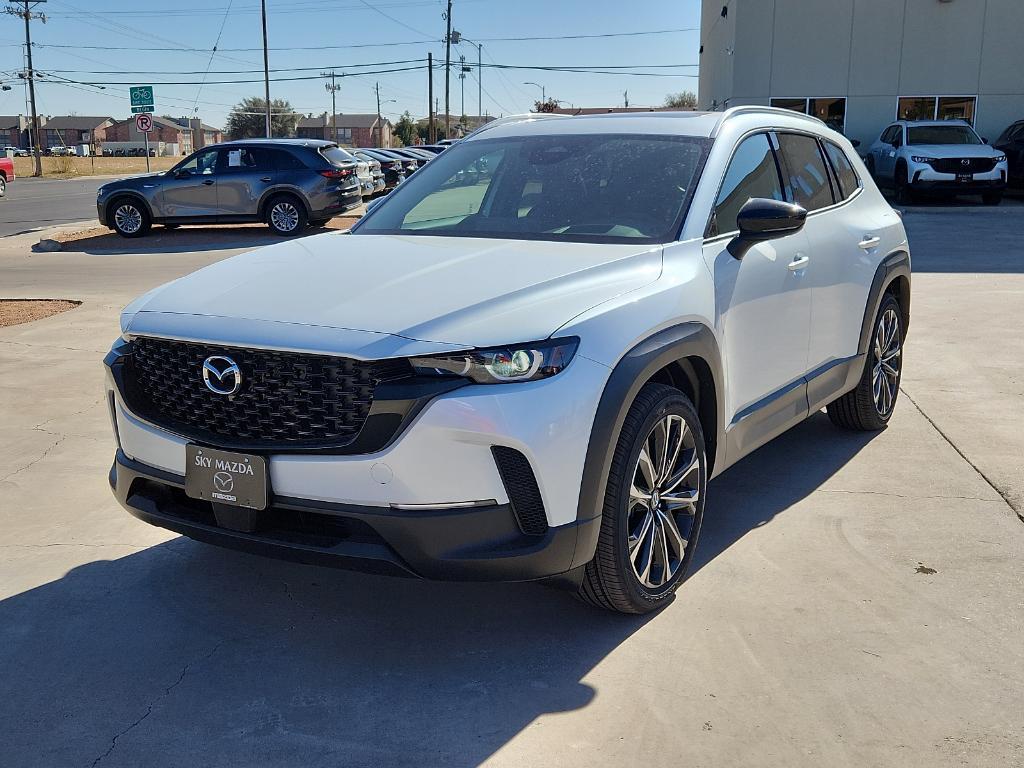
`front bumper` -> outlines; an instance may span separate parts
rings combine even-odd
[[[184,478],[132,460],[119,450],[110,471],[109,481],[117,501],[140,520],[210,544],[286,560],[394,576],[473,581],[519,581],[543,579],[564,574],[573,568],[579,541],[595,542],[601,518],[549,528],[543,536],[523,535],[509,504],[413,511],[335,504],[273,495],[267,510],[251,512],[193,499],[184,494]]]
[[[974,194],[1005,189],[1007,181],[1005,165],[1000,164],[990,171],[971,174],[970,180],[958,181],[957,174],[938,172],[928,164],[911,163],[908,168],[909,178],[909,185],[912,189],[927,192],[931,191],[958,194]]]

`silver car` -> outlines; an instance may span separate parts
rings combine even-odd
[[[98,188],[97,212],[100,223],[129,238],[144,235],[154,223],[166,225],[266,222],[277,235],[295,235],[309,223],[321,223],[362,203],[356,159],[331,141],[295,139],[261,139],[229,142],[200,149],[166,172],[118,180]]]

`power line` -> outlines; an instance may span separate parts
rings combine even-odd
[[[231,8],[232,0],[229,0],[228,5],[225,11],[215,42],[211,51],[206,70],[203,74],[203,81],[199,86],[193,106],[193,115],[198,111],[198,105],[203,86],[210,72],[210,68],[216,55],[218,46],[222,36]]]
[[[124,74],[147,75],[196,75],[213,74],[218,75],[241,74],[250,74],[264,71],[263,69],[227,70],[180,71],[176,70],[134,70],[128,71],[123,68],[111,70],[74,70],[52,69],[48,71],[69,74]],[[373,62],[358,64],[337,65],[331,68],[342,69],[390,66],[403,64],[426,63],[426,58],[419,58],[379,62]],[[304,67],[271,68],[269,72],[293,72],[321,70],[325,67],[312,66]]]

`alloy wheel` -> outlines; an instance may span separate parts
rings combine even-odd
[[[143,220],[141,212],[134,205],[128,204],[123,204],[116,209],[114,216],[115,225],[121,231],[128,234],[133,234],[137,232],[141,229]]]
[[[872,392],[875,408],[879,415],[885,417],[892,411],[895,401],[898,387],[901,363],[901,339],[899,315],[891,306],[883,314],[876,328],[873,353]]]
[[[299,212],[291,202],[283,201],[274,205],[271,211],[271,222],[276,229],[282,232],[291,232],[298,226],[299,220]]]
[[[627,519],[628,555],[634,574],[644,587],[656,590],[668,586],[685,561],[699,501],[700,461],[694,436],[681,416],[669,414],[656,423],[643,443],[633,474],[629,495]]]

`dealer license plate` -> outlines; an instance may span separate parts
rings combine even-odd
[[[956,176],[956,180],[958,183],[971,182],[973,179],[973,174],[958,173]]]
[[[218,503],[261,510],[266,509],[268,501],[266,461],[264,457],[230,452],[189,444],[186,448],[185,492],[189,497]]]

